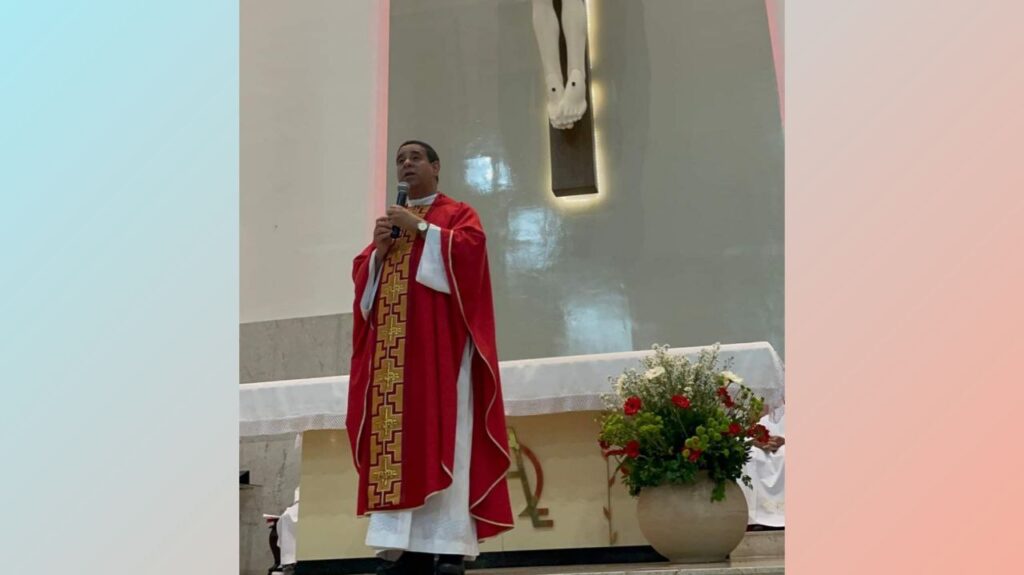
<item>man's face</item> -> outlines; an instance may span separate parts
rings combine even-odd
[[[399,181],[407,182],[411,188],[425,190],[434,188],[439,170],[439,164],[429,162],[425,149],[417,144],[407,144],[399,149],[396,159],[397,177]]]

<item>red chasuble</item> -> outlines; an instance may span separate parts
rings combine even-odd
[[[470,512],[481,540],[514,527],[506,480],[510,462],[495,338],[495,324],[485,238],[477,213],[469,206],[438,193],[432,205],[411,209],[441,229],[442,254],[452,294],[441,293],[418,283],[415,279],[425,240],[403,233],[395,242],[382,265],[380,281],[374,305],[365,321],[359,303],[368,279],[372,243],[355,258],[353,273],[355,289],[353,349],[346,425],[359,478],[357,513],[361,516],[369,512],[414,509],[422,506],[427,497],[451,485],[456,431],[457,376],[467,338],[471,337],[475,348],[472,360],[473,418],[470,475]]]

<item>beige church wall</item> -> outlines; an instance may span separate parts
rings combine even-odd
[[[543,79],[528,0],[392,0],[388,126],[389,150],[408,137],[430,141],[441,155],[441,190],[476,207],[487,231],[500,358],[515,359],[646,349],[654,343],[688,346],[717,342],[769,341],[784,358],[783,235],[783,138],[764,0],[589,0],[592,74],[600,194],[594,199],[555,199],[550,189],[550,155]]]
[[[374,152],[378,104],[378,37],[382,3],[377,0],[245,0],[240,3],[240,319],[240,379],[242,383],[347,373],[350,346],[352,289],[349,262],[369,236],[370,190],[374,181]],[[240,574],[264,575],[273,562],[263,514],[279,514],[290,504],[299,481],[301,452],[292,436],[246,439],[239,444],[239,469],[249,471],[253,487],[240,490]]]
[[[240,135],[241,321],[245,323],[350,312],[353,293],[350,277],[351,258],[367,243],[370,231],[370,197],[373,183],[377,98],[377,11],[381,3],[375,0],[297,0],[293,1],[247,0],[240,2]]]
[[[550,162],[541,73],[528,0],[395,0],[391,1],[387,157],[401,139],[417,137],[431,141],[442,155],[442,190],[477,207],[488,233],[500,356],[509,359],[644,349],[656,342],[682,346],[766,339],[784,358],[783,239],[783,145],[766,9],[763,1],[705,2],[690,0],[590,0],[591,53],[600,194],[594,199],[555,199],[549,188]],[[354,294],[349,277],[350,258],[365,244],[373,205],[373,134],[376,90],[373,11],[379,3],[366,0],[349,2],[248,0],[242,4],[241,315],[243,324],[264,324],[244,335],[245,381],[280,378],[282,371],[311,376],[336,373],[345,360],[331,341],[348,334],[343,324]],[[271,346],[258,333],[279,328],[268,321],[333,316]],[[388,158],[385,191],[396,185]],[[304,368],[282,370],[284,362],[304,362]]]
[[[544,479],[539,507],[549,510],[544,518],[554,521],[553,527],[535,527],[529,517],[516,517],[516,528],[481,545],[482,552],[610,546],[610,532],[616,534],[615,545],[646,545],[636,521],[635,502],[618,481],[609,493],[607,486],[608,469],[596,441],[598,428],[595,411],[564,414],[508,418],[507,424],[514,429],[519,441],[533,452],[540,464]],[[345,430],[306,432],[303,437],[300,518],[298,536],[298,560],[339,559],[369,557],[373,553],[363,544],[368,520],[355,517],[355,500],[358,479],[353,466]],[[510,479],[508,484],[513,510],[517,515],[527,508],[521,479]],[[526,473],[532,492],[537,488],[537,475],[534,466],[525,458]],[[613,523],[605,519],[603,509],[610,504]]]

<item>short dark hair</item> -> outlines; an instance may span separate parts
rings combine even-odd
[[[437,153],[431,145],[425,142],[418,140],[408,140],[399,145],[398,149],[410,144],[415,144],[421,146],[426,152],[429,163],[439,162],[439,157]]]

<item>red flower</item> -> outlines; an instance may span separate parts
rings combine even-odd
[[[702,452],[701,450],[697,449],[693,450],[692,449],[688,458],[690,462],[697,462]]]
[[[599,440],[599,446],[600,446],[602,450],[608,450],[610,446],[611,445],[607,442],[603,440]]]
[[[625,447],[625,455],[628,457],[635,458],[639,456],[639,442],[635,440],[630,440]]]
[[[625,414],[631,416],[636,414],[640,410],[642,406],[642,402],[640,398],[635,396],[631,396],[625,401],[624,410]]]
[[[674,404],[678,407],[684,409],[690,408],[690,401],[687,397],[678,395],[673,395],[671,399]]]
[[[754,424],[748,431],[749,435],[756,441],[759,443],[767,443],[770,439],[770,435],[766,427],[760,424]]]
[[[740,434],[743,430],[742,426],[739,423],[734,422],[730,423],[728,431],[729,435],[736,436]]]
[[[716,390],[716,394],[720,397],[727,408],[732,408],[735,404],[728,391],[726,386],[721,386]]]

